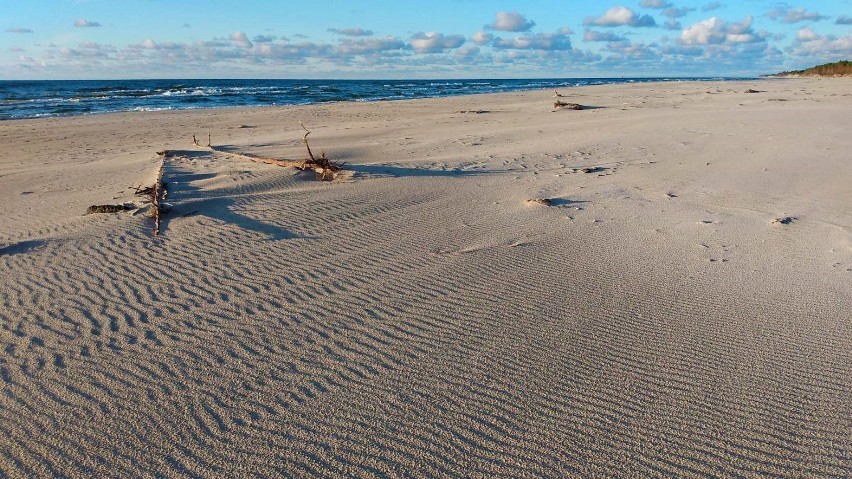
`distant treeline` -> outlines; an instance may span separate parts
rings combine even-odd
[[[779,73],[773,76],[852,76],[852,62],[845,60],[821,65],[803,70],[791,71]]]

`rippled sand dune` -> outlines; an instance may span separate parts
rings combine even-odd
[[[553,112],[551,91],[395,102],[331,104],[311,107],[143,113],[0,122],[0,200],[6,206],[0,225],[0,477],[849,477],[852,470],[852,81],[799,79],[755,82],[702,82],[586,87],[561,92],[570,101],[597,108]],[[191,145],[193,133],[231,151],[285,158],[303,158],[301,120],[312,129],[312,147],[350,165],[349,173],[328,184],[296,170],[253,163]],[[163,168],[172,207],[157,239],[145,214],[82,215],[89,205],[140,201],[133,188],[154,182],[162,149],[173,150]],[[549,198],[550,206],[526,202]]]

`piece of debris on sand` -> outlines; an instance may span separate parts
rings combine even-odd
[[[775,218],[772,222],[772,224],[788,225],[792,223],[797,218],[788,216],[786,217]]]
[[[585,108],[581,105],[576,103],[563,102],[558,100],[554,102],[553,109],[558,109],[583,110]]]
[[[548,198],[533,198],[535,199],[530,199],[526,200],[527,205],[528,204],[535,205],[550,206],[553,204],[553,200]]]
[[[91,214],[104,213],[115,213],[124,211],[128,209],[124,204],[120,204],[118,205],[93,205],[88,207],[85,214],[87,215]]]

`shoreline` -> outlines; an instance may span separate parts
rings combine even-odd
[[[5,352],[0,365],[1,470],[13,476],[152,475],[374,476],[379,475],[558,477],[686,475],[849,475],[849,418],[852,413],[852,295],[852,166],[846,152],[852,151],[852,84],[843,80],[742,81],[642,83],[565,88],[565,99],[591,108],[553,111],[553,90],[377,102],[124,113],[0,122],[0,201],[9,205],[0,234],[0,341]],[[157,238],[144,211],[83,215],[89,205],[130,203],[144,207],[134,188],[153,184],[161,163],[170,205]],[[301,121],[310,129],[310,148],[346,165],[346,173],[329,183],[291,168],[242,161],[237,153],[288,159],[306,158]],[[193,146],[190,137],[209,133],[218,152]]]
[[[611,84],[620,84],[693,81],[748,81],[754,79],[746,78],[709,78],[645,77],[643,78],[575,78],[559,79],[449,80],[407,80],[405,85],[416,86],[427,86],[434,88],[432,92],[420,98],[375,98],[371,97],[336,100],[317,100],[307,103],[301,103],[297,100],[287,103],[288,95],[283,93],[281,105],[252,105],[253,95],[244,95],[244,105],[229,105],[199,106],[181,103],[183,97],[194,98],[194,94],[186,96],[178,93],[170,105],[164,105],[162,98],[146,89],[147,95],[141,95],[155,106],[135,105],[127,105],[119,109],[72,113],[40,113],[36,116],[26,117],[10,116],[4,120],[29,119],[41,119],[59,117],[71,117],[113,113],[127,113],[141,111],[174,111],[239,107],[270,107],[305,106],[329,103],[388,101],[437,98],[485,94],[494,94],[493,90],[467,93],[457,93],[449,90],[442,92],[440,87],[467,85],[473,89],[482,82],[507,82],[496,88],[505,90],[496,93],[504,93],[528,91],[552,88],[572,88],[580,86],[591,86]],[[282,88],[287,88],[270,80],[184,80],[188,82],[200,82],[196,85],[190,86],[179,80],[119,80],[114,82],[99,80],[69,80],[69,82],[85,82],[99,85],[113,84],[118,89],[112,93],[122,94],[128,90],[120,85],[146,84],[150,88],[160,89],[187,88],[191,90],[202,88],[225,89],[234,88],[229,82],[241,82],[239,89],[251,89],[254,81],[269,85],[275,84]],[[88,90],[82,89],[74,95],[67,91],[68,99],[52,98],[56,102],[70,101],[74,104],[84,101],[90,101],[94,97],[87,97]],[[545,87],[524,87],[520,89],[508,85],[512,82],[543,83],[552,83]],[[331,80],[328,85],[318,85],[322,87],[342,83],[361,84],[375,83],[375,80],[357,80],[347,81]],[[219,97],[215,94],[204,94],[202,98],[213,98],[213,101],[224,101],[224,97]],[[137,96],[125,97],[125,102],[132,102]],[[283,82],[298,82],[302,80],[283,80]],[[102,87],[105,93],[109,93],[109,87]],[[392,82],[399,83],[403,80],[386,80]],[[442,83],[436,87],[433,83],[437,81]],[[384,87],[404,86],[391,84]],[[46,85],[58,81],[45,81]],[[314,80],[307,83],[318,83],[320,80]],[[94,108],[104,108],[95,104]],[[354,90],[347,94],[356,94]],[[104,98],[114,98],[108,95]],[[227,82],[222,84],[216,82]]]

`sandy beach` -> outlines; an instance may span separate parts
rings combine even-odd
[[[406,101],[131,113],[0,122],[0,202],[7,206],[0,225],[0,477],[852,477],[852,78],[607,85],[565,89],[561,99],[591,108],[553,111],[553,90]],[[171,206],[157,238],[145,213],[84,214],[90,204],[144,204],[134,189],[154,184],[163,150],[170,150],[163,171]],[[311,147],[348,168],[330,183],[295,169],[248,162],[227,152],[293,159],[305,158],[300,121],[311,129]],[[209,135],[218,152],[196,147],[190,139]]]

